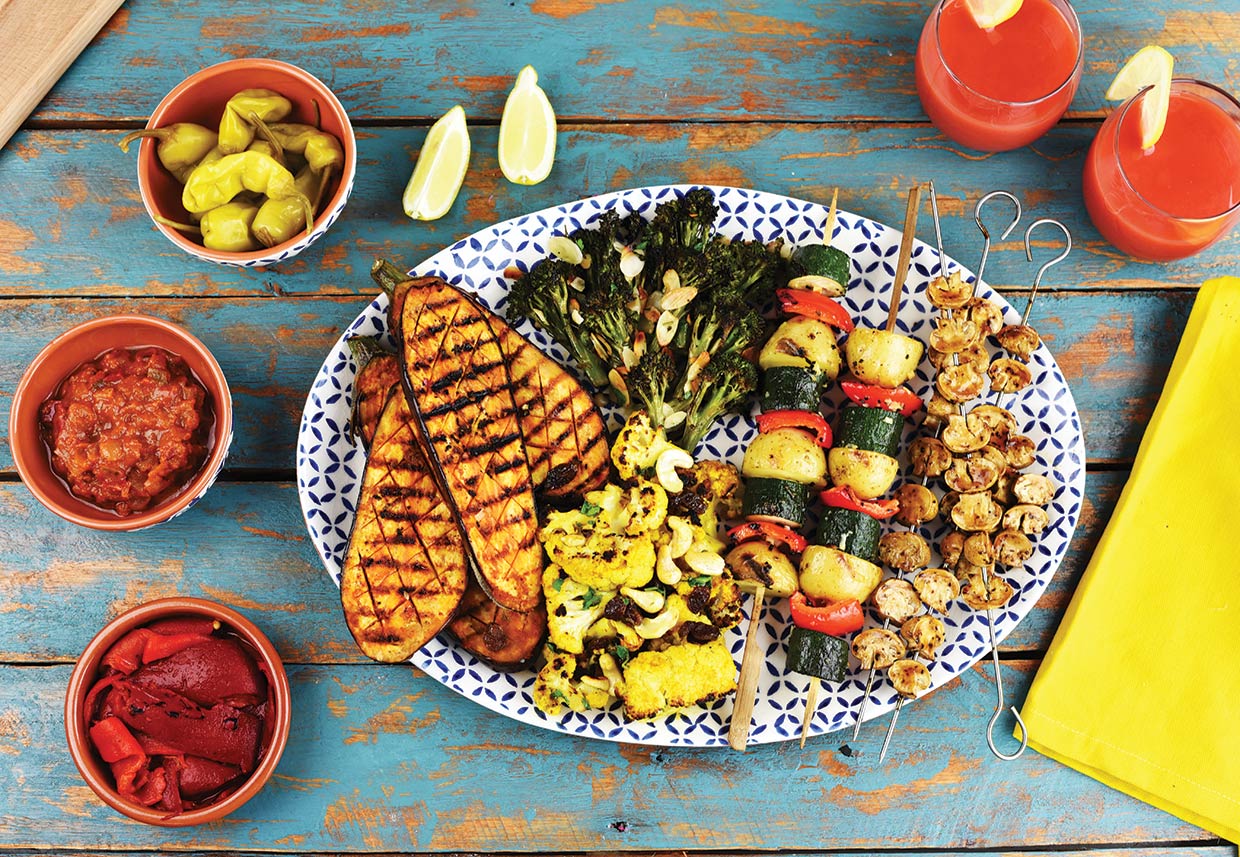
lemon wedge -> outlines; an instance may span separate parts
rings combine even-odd
[[[1143,149],[1149,149],[1155,145],[1163,133],[1169,108],[1170,87],[1175,58],[1161,46],[1148,45],[1137,52],[1121,69],[1104,95],[1107,100],[1120,101],[1130,99],[1149,86],[1154,88],[1141,100],[1140,126]]]
[[[1022,0],[964,0],[964,5],[979,28],[986,29],[993,29],[1016,15],[1022,7]]]
[[[534,185],[545,179],[551,171],[555,156],[557,127],[555,114],[545,93],[538,85],[537,71],[527,64],[519,73],[505,104],[499,129],[498,160],[503,175],[511,182],[523,185]]]
[[[402,198],[403,208],[406,215],[415,220],[435,220],[447,213],[458,195],[470,160],[471,148],[464,109],[457,104],[440,118],[429,130]]]

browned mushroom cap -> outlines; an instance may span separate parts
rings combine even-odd
[[[948,612],[950,602],[959,596],[960,584],[956,577],[948,571],[943,569],[924,569],[915,576],[913,582],[914,587],[922,601],[927,607],[940,613]]]
[[[915,698],[926,692],[931,686],[931,677],[927,668],[919,662],[909,659],[902,659],[895,662],[888,670],[888,677],[897,693],[906,698]]]
[[[947,568],[955,570],[962,557],[965,535],[958,531],[952,531],[943,538],[939,545],[939,551]]]
[[[926,415],[922,425],[928,428],[934,428],[943,424],[949,415],[957,413],[959,409],[957,405],[943,398],[936,390],[926,404]]]
[[[1003,524],[1005,528],[1018,530],[1028,535],[1039,535],[1049,524],[1049,517],[1046,511],[1040,507],[1028,504],[1021,504],[1008,509],[1003,516]]]
[[[1006,440],[1016,429],[1017,423],[1015,416],[1007,409],[999,406],[988,404],[983,404],[974,407],[970,412],[974,417],[986,423],[991,430],[992,437],[1000,441]]]
[[[966,576],[961,589],[961,599],[971,608],[975,610],[993,609],[1004,605],[1014,596],[1014,590],[1004,579],[988,571],[979,570]]]
[[[1001,309],[994,303],[984,298],[974,297],[967,302],[963,309],[965,317],[977,324],[983,336],[994,336],[1001,330],[1004,324]]]
[[[909,571],[924,567],[930,563],[931,553],[929,546],[923,537],[913,532],[888,532],[880,538],[878,549],[879,560],[884,564],[898,570]]]
[[[888,578],[877,587],[871,596],[871,601],[881,617],[900,624],[921,611],[921,602],[911,584],[898,578]]]
[[[863,669],[885,669],[907,654],[907,646],[897,633],[888,629],[871,628],[859,632],[853,639],[851,650]]]
[[[967,532],[976,532],[991,531],[998,527],[1004,512],[987,493],[974,493],[972,494],[962,494],[958,502],[951,511],[951,518],[958,528]]]
[[[932,305],[941,309],[957,309],[963,307],[972,298],[974,289],[972,281],[965,281],[960,272],[956,270],[949,273],[947,277],[937,277],[927,285],[927,295]]]
[[[915,476],[922,478],[931,478],[940,476],[950,465],[952,461],[951,452],[941,440],[931,437],[918,437],[910,444],[909,453],[912,470]]]
[[[944,474],[944,482],[953,490],[963,493],[987,491],[995,484],[999,476],[1006,468],[1006,461],[1001,465],[997,465],[994,460],[980,453],[966,458],[956,458],[952,465]]]
[[[935,383],[936,389],[942,396],[950,401],[960,403],[967,402],[980,396],[986,387],[986,377],[975,364],[965,363],[957,365],[948,365],[939,370]]]
[[[988,368],[990,361],[990,356],[980,339],[954,354],[941,352],[931,347],[926,350],[931,364],[937,371],[948,365],[963,364],[970,364],[976,367],[979,371],[983,372]]]
[[[1036,446],[1032,439],[1023,435],[1010,435],[1004,446],[1004,454],[1010,466],[1018,470],[1031,466],[1036,457]]]
[[[953,491],[946,491],[940,500],[940,512],[946,518],[950,518],[952,512],[962,496],[959,492]]]
[[[899,487],[893,495],[899,505],[895,520],[910,527],[916,527],[937,517],[939,508],[938,500],[930,489],[917,483],[905,483]]]
[[[972,413],[965,415],[955,414],[948,417],[948,422],[942,433],[942,442],[951,452],[963,454],[974,452],[984,448],[991,440],[991,430],[984,420],[974,417]]]
[[[901,625],[900,634],[910,649],[928,660],[934,660],[937,650],[944,642],[946,637],[946,631],[944,623],[938,617],[927,614],[923,614],[909,619]]]
[[[1018,567],[1023,565],[1033,553],[1033,544],[1025,534],[1016,529],[1003,529],[996,535],[993,546],[996,560],[998,564],[1008,567]]]
[[[1024,324],[1006,325],[995,336],[1001,346],[1016,357],[1027,362],[1040,345],[1040,338],[1034,327]]]
[[[936,325],[930,334],[929,341],[930,346],[942,354],[955,354],[969,347],[980,343],[980,333],[976,324],[962,317],[940,316],[937,320]]]
[[[994,553],[989,535],[985,532],[978,532],[970,535],[964,540],[963,555],[965,561],[975,566],[991,566],[994,561]]]
[[[1038,474],[1023,474],[1016,480],[1013,491],[1017,499],[1022,503],[1044,506],[1050,503],[1054,496],[1055,490],[1054,484],[1047,476]]]
[[[1026,364],[1011,358],[1001,357],[994,360],[987,371],[991,384],[991,389],[1000,393],[1015,393],[1027,387],[1032,381],[1032,375]]]

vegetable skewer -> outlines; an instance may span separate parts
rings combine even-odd
[[[787,552],[796,555],[806,548],[806,540],[795,531],[805,524],[809,487],[824,485],[826,469],[825,451],[832,443],[831,429],[819,412],[823,388],[838,375],[841,361],[835,330],[850,330],[853,324],[846,310],[832,299],[843,294],[848,284],[850,263],[846,254],[829,245],[836,221],[837,192],[833,196],[825,227],[823,245],[804,245],[793,252],[792,264],[801,270],[777,294],[788,317],[763,345],[758,361],[762,374],[761,413],[758,418],[759,434],[746,452],[742,470],[747,482],[743,512],[747,522],[730,533],[736,544],[726,558],[738,581],[754,595],[729,734],[729,745],[737,751],[745,751],[760,669],[764,660],[755,643],[766,596],[793,597],[793,614],[803,607],[797,601],[797,569]]]

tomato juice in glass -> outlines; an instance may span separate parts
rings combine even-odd
[[[916,53],[915,70],[917,90],[924,110],[939,130],[962,146],[984,151],[1005,151],[1031,143],[1053,126],[1066,111],[1076,91],[1082,71],[1083,43],[1078,19],[1068,0],[1025,0],[1016,15],[989,30],[978,27],[962,0],[939,0],[923,28]]]
[[[1148,151],[1141,148],[1140,103],[1150,90],[1146,89],[1112,112],[1103,123],[1086,159],[1083,188],[1086,205],[1093,223],[1107,240],[1127,255],[1150,261],[1170,261],[1192,255],[1222,237],[1240,218],[1240,104],[1232,96],[1209,84],[1189,79],[1175,79],[1171,85],[1169,109],[1162,137]]]

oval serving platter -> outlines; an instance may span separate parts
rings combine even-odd
[[[344,341],[354,336],[381,336],[391,342],[386,323],[387,298],[382,294],[360,313],[330,352],[313,382],[301,418],[297,449],[298,493],[310,537],[331,578],[338,584],[366,455],[348,431],[356,365]],[[1002,641],[1032,609],[1064,558],[1079,516],[1085,480],[1085,452],[1079,415],[1068,385],[1045,344],[1030,357],[1034,384],[999,403],[1010,409],[1037,447],[1037,459],[1030,471],[1048,474],[1059,489],[1048,510],[1052,523],[1035,541],[1035,553],[1025,567],[1005,575],[1017,593],[1007,606],[993,611],[997,639]],[[533,704],[534,671],[499,672],[465,652],[443,633],[414,655],[412,663],[452,690],[514,720],[569,734],[607,740],[669,746],[726,746],[733,697],[638,723],[624,720],[619,707],[549,718]],[[419,264],[411,274],[439,276],[477,296],[488,307],[503,315],[508,290],[504,270],[514,264],[524,270],[547,254],[546,240],[592,223],[604,210],[637,211],[649,216],[658,203],[693,186],[645,187],[600,195],[519,217],[477,232]],[[752,745],[799,738],[808,678],[785,671],[784,648],[790,624],[786,601],[768,599],[758,631],[758,650],[766,653],[749,740]],[[850,253],[853,265],[848,293],[841,300],[858,324],[880,327],[886,323],[900,231],[841,210],[830,243]],[[819,204],[755,190],[713,187],[720,210],[715,228],[728,237],[799,243],[821,243],[827,209]],[[933,692],[990,652],[984,616],[956,601],[945,620],[949,636],[931,670]],[[916,241],[899,314],[900,331],[926,341],[936,312],[925,297],[926,284],[939,271],[936,251]],[[854,662],[848,678],[837,686],[824,683],[810,733],[820,735],[853,725],[865,685],[865,673]],[[751,418],[734,416],[718,421],[695,455],[739,463],[756,428]],[[874,683],[865,713],[867,721],[893,710],[898,697],[881,673]],[[567,364],[567,354],[525,321],[517,328],[554,359]],[[1019,322],[1020,314],[983,282],[975,292],[1000,304],[1009,323]],[[925,361],[909,385],[925,399],[931,391],[930,365]],[[749,615],[727,637],[738,667]],[[842,400],[834,384],[826,413],[831,416]],[[916,418],[905,428],[904,449],[919,427]],[[935,545],[948,529],[921,530]],[[946,269],[972,273],[947,256]],[[614,412],[608,421],[613,430],[621,421]]]

